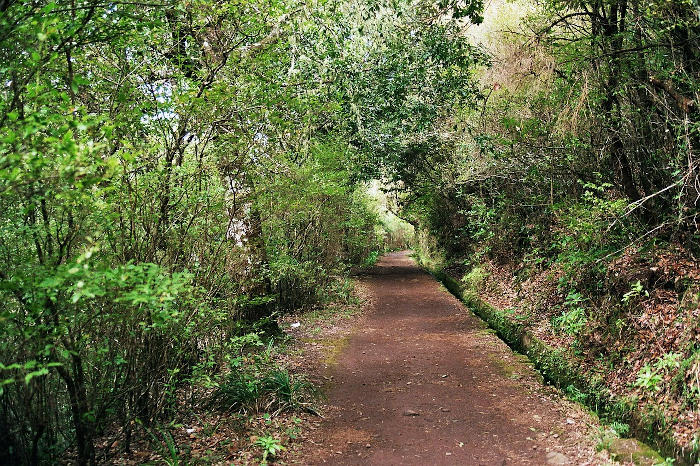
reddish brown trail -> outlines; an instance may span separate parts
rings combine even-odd
[[[369,294],[369,310],[352,335],[331,371],[332,383],[328,393],[328,408],[303,449],[302,464],[411,464],[430,465],[443,464],[466,465],[542,464],[597,464],[603,461],[601,454],[595,454],[593,435],[594,421],[577,406],[564,400],[550,387],[545,387],[527,362],[513,352],[486,328],[485,324],[413,262],[407,252],[384,255],[372,273],[361,279]]]

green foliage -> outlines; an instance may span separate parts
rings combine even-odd
[[[127,437],[138,419],[151,427],[172,417],[184,384],[217,385],[236,409],[306,409],[311,389],[303,379],[268,365],[264,338],[247,332],[275,333],[274,316],[350,297],[347,275],[353,266],[373,264],[382,250],[415,246],[423,262],[439,267],[452,263],[469,270],[462,283],[472,292],[486,279],[478,260],[527,265],[526,274],[550,267],[567,296],[552,325],[582,342],[600,326],[621,334],[634,326],[613,310],[586,301],[609,291],[624,310],[648,292],[637,277],[617,283],[610,262],[631,246],[675,244],[694,255],[700,248],[696,229],[699,137],[697,91],[700,81],[700,26],[696,1],[577,1],[509,2],[499,10],[519,14],[495,20],[480,0],[427,2],[346,0],[305,4],[295,0],[167,2],[161,5],[83,1],[66,6],[50,2],[4,2],[0,10],[0,221],[0,423],[9,427],[0,439],[22,463],[53,463],[73,444],[82,462],[94,461],[96,438],[117,426]],[[697,367],[697,351],[684,348],[642,368],[635,384],[649,395],[670,383],[691,407],[698,407],[698,387],[683,379]],[[524,326],[528,316],[499,315],[491,318],[507,339],[516,336],[506,323]],[[383,207],[373,197],[370,179],[382,179]],[[0,462],[9,462],[9,450],[2,448]],[[218,377],[223,366],[231,370],[221,383]]]
[[[153,429],[146,427],[145,428],[150,438],[151,444],[155,451],[159,453],[164,464],[168,466],[177,466],[181,464],[181,457],[178,446],[172,434],[166,428],[155,428]]]
[[[318,392],[312,384],[301,376],[291,376],[288,371],[278,367],[254,367],[240,366],[232,369],[220,384],[211,399],[211,404],[221,410],[251,413],[267,411],[274,411],[278,412],[312,410],[312,403],[318,397]]]
[[[660,390],[660,385],[663,379],[661,375],[649,365],[645,364],[639,371],[637,375],[637,378],[634,384],[635,386],[640,388],[647,392],[654,392]]]
[[[586,394],[581,391],[574,385],[569,385],[565,387],[565,391],[569,399],[578,403],[586,404],[588,398],[587,394]]]
[[[673,390],[680,395],[685,403],[690,407],[695,408],[700,405],[700,385],[692,382],[697,369],[700,365],[700,349],[695,345],[688,356],[679,363],[679,365],[671,382]],[[662,362],[669,354],[663,356],[655,364],[666,367],[667,362]],[[694,450],[700,452],[700,443],[694,442],[699,447]],[[690,377],[691,383],[687,382]],[[672,359],[675,360],[675,353]],[[674,360],[670,365],[675,364]]]
[[[557,328],[566,333],[572,335],[579,335],[585,327],[588,320],[586,310],[581,304],[587,300],[579,293],[574,291],[570,291],[565,298],[564,307],[569,310],[564,310],[561,315],[557,316],[552,319],[553,328]]]
[[[564,312],[559,316],[554,318],[552,323],[557,328],[568,334],[577,335],[583,330],[587,322],[587,319],[585,309],[581,308],[575,308]]]
[[[556,254],[555,262],[561,265],[566,273],[565,281],[570,285],[577,283],[584,287],[596,289],[596,283],[604,273],[604,263],[601,261],[624,243],[628,228],[620,219],[626,205],[625,199],[610,199],[605,193],[609,186],[590,183],[583,183],[585,190],[582,202],[564,206],[557,206],[554,212],[561,229],[553,235],[550,250]]]
[[[225,411],[232,411],[250,414],[259,412],[312,411],[312,405],[319,393],[313,384],[300,375],[293,375],[273,362],[274,341],[270,340],[266,346],[258,333],[249,333],[231,339],[227,347],[230,352],[229,361],[230,370],[217,385],[209,401],[209,405]]]
[[[414,226],[410,224],[403,219],[398,217],[393,212],[399,209],[397,205],[398,197],[392,195],[392,190],[381,185],[378,181],[370,182],[369,193],[375,211],[378,215],[380,224],[377,229],[377,234],[385,248],[389,250],[400,250],[409,249],[414,245],[415,231]]]
[[[240,373],[236,371],[229,374],[224,383],[219,386],[212,400],[216,404],[222,409],[227,410],[243,410],[252,407],[257,409],[256,405],[261,397],[262,389],[260,382],[254,375]]]
[[[323,290],[329,288],[337,275],[344,273],[348,264],[361,264],[371,251],[379,249],[380,245],[374,234],[374,225],[379,221],[372,210],[363,185],[354,185],[349,178],[351,174],[346,165],[350,160],[350,153],[336,145],[317,143],[311,151],[308,162],[301,166],[289,163],[282,174],[265,180],[257,201],[257,210],[265,213],[261,220],[267,260],[267,274],[277,309],[285,312],[310,306],[320,301],[323,296]]]
[[[610,424],[610,428],[614,431],[617,436],[625,438],[629,433],[630,431],[630,427],[628,424],[620,422],[613,422]]]
[[[655,466],[671,466],[675,464],[676,462],[677,461],[673,458],[671,457],[667,457],[662,460],[654,465]]]
[[[271,436],[264,436],[258,438],[255,443],[262,451],[261,464],[267,464],[268,457],[273,457],[286,448],[281,444],[279,440]]]
[[[481,288],[484,282],[488,278],[488,274],[483,267],[475,266],[465,275],[463,277],[461,281],[467,291],[478,293]]]
[[[115,426],[129,439],[137,419],[149,426],[173,417],[182,385],[195,383],[211,387],[246,324],[279,312],[290,312],[349,295],[346,276],[351,266],[362,264],[371,253],[408,245],[412,230],[394,219],[379,218],[363,180],[411,172],[412,151],[424,144],[456,102],[472,102],[475,89],[471,68],[479,55],[459,34],[456,20],[436,21],[436,4],[396,2],[382,6],[355,0],[304,6],[295,1],[230,3],[173,1],[165,5],[108,4],[86,0],[67,7],[46,1],[2,5],[0,47],[0,177],[0,296],[5,304],[0,311],[0,424],[11,426],[1,440],[0,462],[52,463],[73,444],[82,463],[94,461],[96,439]],[[279,392],[279,407],[306,403],[294,394],[306,391],[303,381],[277,373],[261,390]],[[452,17],[479,21],[480,1],[445,4]],[[230,382],[243,393],[263,375],[248,374]]]
[[[375,265],[379,257],[379,252],[377,251],[371,251],[366,258],[363,263],[364,266],[370,267]]]
[[[622,303],[629,303],[632,299],[637,297],[641,295],[648,296],[648,291],[645,291],[643,286],[639,280],[632,284],[630,291],[625,293],[622,298]]]
[[[655,368],[663,372],[670,372],[679,369],[681,366],[682,354],[673,352],[667,352],[663,356],[659,357],[655,364],[654,363]]]
[[[609,428],[600,427],[598,433],[598,440],[596,446],[596,451],[611,450],[613,447],[613,443],[619,436],[616,430],[612,426]]]
[[[312,410],[311,405],[314,399],[318,397],[318,392],[313,384],[300,375],[293,376],[286,370],[278,368],[269,372],[263,379],[262,382],[265,389],[273,398],[270,407],[278,411],[289,411]]]

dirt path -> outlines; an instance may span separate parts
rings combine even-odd
[[[591,417],[574,405],[562,399],[550,387],[545,387],[525,360],[513,352],[485,327],[484,323],[447,292],[430,276],[416,266],[406,252],[384,255],[372,274],[362,279],[370,295],[370,308],[331,370],[333,382],[328,394],[328,408],[303,449],[305,456],[298,460],[304,464],[457,464],[461,465],[498,464],[599,464],[606,461],[603,454],[595,454],[593,434],[598,429]]]

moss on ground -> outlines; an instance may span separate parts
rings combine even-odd
[[[635,439],[623,438],[619,438],[612,441],[607,449],[614,460],[621,462],[628,463],[632,463],[639,466],[650,466],[663,464],[664,460],[655,450],[648,445]]]
[[[329,366],[333,366],[337,364],[337,359],[349,342],[349,336],[342,336],[344,337],[332,338],[300,338],[300,341],[320,345],[324,347],[324,352],[323,363]]]
[[[497,355],[493,354],[487,355],[487,359],[497,367],[500,371],[502,375],[508,378],[515,379],[521,378],[521,376],[517,363],[511,363],[505,360]]]

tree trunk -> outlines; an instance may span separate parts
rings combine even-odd
[[[57,367],[57,371],[66,384],[70,402],[72,418],[76,436],[76,442],[78,453],[78,464],[82,466],[95,464],[95,454],[93,441],[94,437],[94,427],[91,421],[86,418],[89,410],[84,381],[81,358],[76,355],[72,356],[75,378],[62,366]]]

